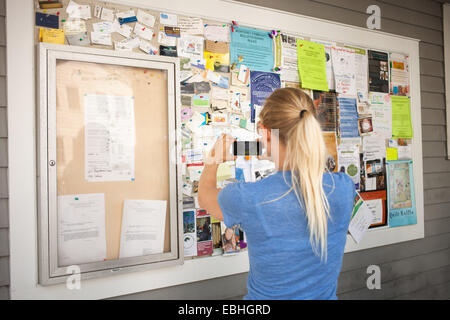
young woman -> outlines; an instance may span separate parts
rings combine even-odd
[[[213,216],[223,221],[228,228],[238,224],[246,232],[250,267],[248,278],[248,294],[245,299],[337,299],[336,290],[355,193],[354,183],[346,174],[325,172],[326,149],[322,136],[320,125],[316,119],[314,106],[310,97],[301,90],[292,88],[277,89],[266,101],[260,115],[259,131],[268,157],[275,162],[278,172],[260,181],[252,183],[233,183],[220,190],[216,188],[216,172],[219,163],[233,159],[228,151],[233,139],[224,135],[217,141],[208,158],[199,183],[199,205]]]

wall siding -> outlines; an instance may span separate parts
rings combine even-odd
[[[382,31],[420,39],[420,56],[423,150],[425,211],[425,238],[402,243],[345,254],[338,287],[338,298],[343,299],[450,299],[450,161],[445,158],[446,151],[444,77],[443,67],[442,8],[442,0],[385,0],[381,1],[365,0],[280,0],[275,2],[267,0],[240,0],[240,2],[311,16],[366,28],[366,20],[368,16],[365,12],[368,6],[374,4],[381,8],[382,19],[381,23]],[[7,134],[6,77],[5,0],[0,0],[0,299],[8,299],[9,293],[8,197],[7,176]],[[223,278],[219,278],[119,297],[114,299],[239,299],[246,294],[247,273],[243,273]],[[366,288],[366,267],[373,264],[381,267],[381,290],[370,290]]]
[[[345,254],[337,291],[339,299],[450,299],[450,161],[445,159],[446,151],[444,64],[442,26],[442,0],[385,0],[381,1],[367,0],[281,0],[277,1],[261,0],[238,0],[241,2],[349,24],[365,28],[368,15],[365,13],[368,6],[374,4],[380,7],[382,16],[381,25],[382,31],[394,34],[421,39],[419,50],[420,58],[423,150],[425,211],[425,238],[407,242]],[[161,296],[169,298],[176,292],[181,296],[188,298],[192,285],[185,285],[132,295],[127,297],[152,298]],[[369,265],[379,265],[381,270],[381,290],[369,290],[366,286],[367,275],[366,270]],[[223,284],[231,282],[235,285],[235,296],[229,298],[240,298],[246,294],[246,289],[239,281],[245,281],[246,274],[221,279]],[[218,279],[203,282],[204,293],[203,298],[225,298],[213,288]]]
[[[6,0],[0,0],[0,300],[9,299],[9,234],[8,203],[8,147],[7,112],[6,79],[6,30],[5,17],[6,13],[5,6]]]

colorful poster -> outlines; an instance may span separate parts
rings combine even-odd
[[[204,39],[201,37],[185,35],[181,36],[178,40],[178,55],[181,57],[185,57],[193,59],[201,59],[203,54],[204,46]]]
[[[230,72],[230,57],[229,53],[217,53],[206,51],[204,51],[204,58],[206,62],[205,67],[208,70],[219,72],[226,73]]]
[[[370,50],[368,52],[369,78],[369,91],[387,93],[389,93],[389,60],[388,53]]]
[[[196,211],[196,221],[197,243],[197,256],[207,255],[211,255],[213,252],[212,229],[211,224],[211,217],[206,210],[200,209]]]
[[[323,131],[330,132],[336,132],[337,118],[337,100],[336,93],[332,92],[328,92],[320,91],[313,90],[313,100],[316,111],[317,118],[320,124]]]
[[[183,228],[184,236],[183,240],[184,250],[184,257],[191,256],[197,256],[197,248],[196,225],[196,218],[195,214],[196,210],[193,209],[183,211]]]
[[[323,132],[323,137],[327,151],[326,160],[326,169],[330,172],[337,172],[338,170],[338,161],[337,144],[337,140],[336,133],[334,132]]]
[[[338,98],[339,108],[339,127],[340,137],[344,138],[359,137],[358,120],[358,116],[356,103],[356,99],[352,98]]]
[[[407,55],[392,53],[390,56],[390,92],[392,95],[405,96],[409,96],[410,91],[409,82],[409,68],[408,57]]]
[[[338,155],[339,171],[347,174],[351,178],[355,185],[355,189],[358,190],[360,189],[360,169],[359,148],[356,146],[345,145],[340,144],[338,148]]]
[[[231,64],[235,64],[238,69],[241,63],[247,66],[251,70],[268,72],[272,71],[274,63],[273,48],[273,40],[268,35],[267,31],[237,26],[232,26],[231,35],[231,43],[230,48]]]
[[[252,105],[256,105],[263,106],[265,100],[272,92],[281,87],[280,75],[275,73],[254,71],[251,71],[250,74],[251,101]]]
[[[372,228],[387,225],[387,211],[386,206],[387,194],[386,190],[380,190],[382,191],[362,192],[361,191],[360,195],[370,210],[372,214],[372,219],[371,224],[369,228]]]
[[[417,220],[415,202],[412,160],[407,160],[401,161],[388,161],[387,166],[388,192],[388,211],[389,227],[396,227],[405,225],[416,224]]]
[[[402,138],[409,139],[413,138],[413,132],[411,116],[410,99],[409,97],[399,96],[391,96],[392,112],[392,138]]]
[[[324,91],[328,91],[328,90],[325,55],[324,45],[300,39],[297,39],[297,46],[298,66],[300,79],[303,88]]]

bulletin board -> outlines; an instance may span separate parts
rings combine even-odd
[[[169,163],[168,114],[167,75],[165,71],[77,61],[57,60],[56,73],[56,89],[57,101],[56,105],[57,143],[57,177],[58,195],[97,193],[105,193],[107,260],[118,259],[119,253],[123,204],[125,199],[152,199],[169,200]],[[85,94],[114,95],[134,96],[135,130],[136,139],[135,148],[135,174],[134,181],[88,182],[85,178],[85,128],[83,98]],[[170,252],[170,209],[168,205],[166,215],[164,252]]]
[[[180,222],[178,215],[181,203],[178,199],[179,177],[177,138],[174,132],[177,123],[176,110],[177,85],[175,81],[178,62],[171,58],[147,57],[140,55],[116,55],[98,49],[72,48],[66,46],[43,44],[38,47],[40,78],[40,168],[40,278],[43,285],[64,281],[67,276],[66,268],[71,265],[79,265],[83,277],[87,278],[106,273],[168,265],[182,263],[179,239]],[[142,231],[139,225],[132,225],[130,229],[124,229],[125,201],[142,203],[149,200],[164,204],[164,209],[159,209],[161,227],[155,231]],[[84,199],[93,199],[101,195],[100,208],[81,207],[79,214],[89,212],[101,215],[100,228],[92,227],[91,221],[73,219],[65,214],[75,206],[64,207],[65,200],[78,201],[75,207],[93,204]],[[137,253],[124,255],[123,244],[136,237],[159,241],[156,250],[150,244]],[[71,242],[75,236],[95,244],[96,248],[88,259],[75,242]],[[128,153],[132,154],[131,167],[126,167],[126,159],[109,163],[114,154],[121,156]],[[73,224],[74,228],[63,234],[61,227]],[[104,116],[111,120],[110,126],[101,124]],[[121,126],[125,127],[115,137],[112,132]],[[94,166],[89,161],[88,154],[94,154]],[[128,135],[129,141],[120,143],[120,139]],[[92,108],[97,108],[99,113],[92,113]],[[125,124],[121,122],[129,117],[130,121]],[[103,258],[103,239],[106,247]],[[99,144],[101,148],[88,149]],[[116,172],[116,177],[107,175]],[[83,245],[86,251],[91,249]]]

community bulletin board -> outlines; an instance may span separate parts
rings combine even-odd
[[[47,7],[36,2],[36,42],[45,43],[41,73],[49,74],[41,91],[41,110],[49,119],[40,126],[49,142],[41,147],[41,175],[47,179],[41,186],[49,188],[41,209],[45,213],[42,225],[50,221],[50,229],[41,228],[41,236],[55,254],[43,254],[44,279],[55,278],[64,279],[64,267],[81,264],[84,274],[106,274],[102,270],[125,270],[131,266],[160,266],[214,256],[233,256],[246,254],[246,233],[237,226],[227,226],[212,217],[197,204],[198,183],[203,167],[203,157],[220,134],[228,133],[238,140],[256,140],[258,115],[267,97],[277,88],[294,87],[306,91],[314,102],[328,150],[326,172],[346,172],[352,178],[358,191],[347,243],[347,250],[355,250],[402,241],[423,236],[423,198],[417,191],[422,179],[416,174],[421,167],[420,132],[412,105],[418,97],[417,64],[408,51],[392,50],[381,41],[371,46],[358,44],[358,38],[332,39],[292,30],[279,30],[276,26],[256,27],[247,21],[180,14],[173,11],[126,6],[109,2],[63,0],[60,7]],[[256,182],[274,173],[274,164],[251,157],[239,157],[236,161],[221,164],[218,171],[218,188],[237,181]],[[48,277],[48,269],[56,272]],[[55,52],[54,61],[48,58]]]

